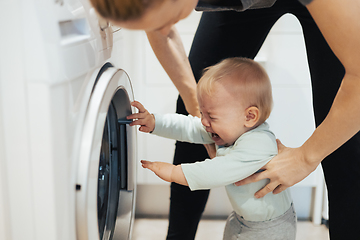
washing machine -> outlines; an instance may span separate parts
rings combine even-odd
[[[136,184],[136,129],[129,126],[126,117],[134,111],[130,104],[134,99],[132,85],[126,72],[121,67],[127,56],[121,55],[124,44],[124,33],[99,18],[87,0],[1,0],[0,5],[0,138],[0,240],[103,240],[107,239],[122,240],[131,239],[131,231],[134,215]]]

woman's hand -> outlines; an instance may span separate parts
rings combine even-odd
[[[294,185],[302,180],[315,170],[318,164],[311,164],[306,161],[304,152],[301,147],[299,148],[290,148],[286,147],[277,139],[278,150],[279,154],[275,157],[267,164],[262,168],[265,171],[258,173],[256,173],[240,181],[235,183],[236,186],[239,186],[258,181],[264,179],[270,179],[270,182],[262,189],[258,191],[255,195],[256,198],[260,198],[271,192],[277,194]]]
[[[141,125],[139,129],[139,131],[146,132],[146,133],[151,132],[154,130],[155,126],[155,120],[154,115],[149,113],[141,103],[137,101],[134,101],[130,104],[135,107],[139,110],[139,113],[137,113],[127,116],[127,119],[138,119],[128,124],[131,126],[137,125]]]

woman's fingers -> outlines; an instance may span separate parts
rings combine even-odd
[[[283,191],[288,188],[286,186],[281,184],[277,181],[276,180],[272,180],[265,186],[257,192],[255,193],[255,197],[257,198],[261,198],[265,196],[267,194],[271,192],[274,192],[272,193],[277,194]],[[236,186],[240,186],[259,181],[268,178],[266,170],[265,171],[258,173],[256,173],[242,180],[235,183]]]
[[[267,185],[258,191],[255,195],[256,198],[260,198],[271,192],[277,194],[285,190],[289,187],[292,186],[302,180],[317,168],[316,164],[309,164],[304,157],[303,149],[299,148],[291,148],[285,147],[278,139],[277,141],[279,154],[276,156],[262,168],[263,172],[256,173],[240,181],[235,183],[236,186],[239,186],[259,181],[265,179],[269,179],[270,181]]]
[[[273,191],[277,189],[280,190],[276,193],[280,193],[280,192],[285,190],[288,187],[283,187],[283,185],[280,185],[279,182],[275,181],[276,182],[270,182],[263,188],[254,194],[256,198],[261,198],[265,196],[267,194],[273,192],[275,194],[277,194]]]
[[[235,182],[236,187],[237,186],[241,186],[251,183],[259,181],[263,179],[264,179],[268,178],[264,175],[266,173],[262,172],[258,172],[260,173],[255,173],[246,178],[241,180],[237,182]]]
[[[276,194],[280,193],[288,188],[288,187],[282,184],[278,185],[274,190],[273,193]]]

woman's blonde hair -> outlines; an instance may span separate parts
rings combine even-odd
[[[239,101],[248,107],[255,106],[259,109],[260,115],[259,124],[263,123],[270,115],[273,106],[272,89],[270,80],[264,68],[258,63],[250,59],[246,58],[234,57],[236,58],[228,58],[213,66],[206,68],[203,75],[200,80],[197,87],[198,95],[200,97],[205,94],[211,96],[214,90],[214,82],[220,82],[226,77],[231,78],[231,87],[229,87],[229,93],[236,97]]]
[[[111,21],[121,21],[136,20],[142,17],[146,11],[151,7],[157,6],[165,0],[90,0],[91,4],[102,17]]]

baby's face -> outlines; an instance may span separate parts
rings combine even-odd
[[[247,131],[245,124],[246,118],[245,113],[246,107],[240,103],[240,99],[236,99],[236,97],[231,95],[226,89],[226,88],[219,83],[214,83],[214,89],[216,89],[211,96],[204,94],[200,97],[198,97],[201,115],[201,119],[202,123],[205,127],[207,132],[211,133],[213,139],[216,145],[221,146],[229,146],[233,145],[240,136]]]

